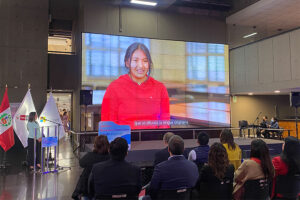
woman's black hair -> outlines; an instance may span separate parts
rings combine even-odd
[[[288,166],[288,173],[293,174],[300,173],[300,146],[299,141],[294,137],[290,136],[286,138],[285,137],[285,142],[283,151],[280,156],[283,162],[285,162]]]
[[[131,70],[126,66],[126,62],[129,61],[129,63],[131,63],[132,55],[137,49],[138,49],[142,50],[145,54],[148,60],[149,66],[148,76],[149,75],[150,75],[153,63],[152,62],[151,56],[149,51],[147,47],[144,44],[136,42],[132,44],[127,48],[124,59],[124,62],[127,70],[128,68],[129,72]]]
[[[34,122],[35,120],[36,112],[30,112],[29,115],[28,121],[30,122]]]
[[[274,168],[269,154],[269,150],[266,143],[262,140],[260,139],[256,139],[251,142],[251,148],[250,157],[256,158],[260,160],[261,162],[261,166],[264,174],[266,178],[273,178],[274,174]]]
[[[233,135],[230,129],[223,129],[220,136],[220,142],[223,144],[227,143],[228,144],[228,148],[231,150],[235,150],[236,146],[236,143],[235,145]]]

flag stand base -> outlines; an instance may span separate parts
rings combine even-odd
[[[6,152],[4,152],[2,160],[0,164],[0,169],[6,169],[11,166],[7,161],[6,158]]]

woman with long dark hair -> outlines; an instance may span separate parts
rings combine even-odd
[[[262,140],[260,139],[256,139],[251,142],[251,146],[250,159],[243,162],[240,167],[236,170],[234,179],[235,183],[233,194],[240,192],[240,190],[243,186],[246,181],[249,180],[267,179],[270,180],[274,177],[274,167],[273,167],[269,153],[269,150],[267,144]]]
[[[198,184],[197,185],[199,193],[199,196],[204,199],[231,199],[232,193],[232,188],[234,173],[234,166],[229,163],[228,157],[225,147],[220,143],[214,143],[210,148],[208,159],[208,164],[204,165],[200,172]]]
[[[41,144],[42,136],[40,131],[40,127],[37,121],[37,116],[36,112],[31,112],[29,115],[29,117],[27,125],[27,129],[29,133],[28,138],[28,164],[31,170],[33,170],[35,164],[38,168],[42,167],[40,166],[41,148]],[[36,163],[34,163],[34,143],[36,139]],[[35,134],[36,132],[36,136]]]
[[[282,175],[290,175],[292,176],[300,173],[300,146],[299,141],[294,137],[290,136],[286,138],[285,137],[285,142],[283,144],[282,151],[281,155],[273,158],[272,162],[274,166],[275,170],[275,177],[273,183],[273,192],[272,196],[277,197],[281,197],[281,194],[276,192],[275,189],[276,177]]]
[[[130,125],[132,130],[133,129],[170,128],[168,124],[164,124],[170,120],[169,96],[166,88],[163,83],[156,80],[150,76],[153,65],[149,49],[142,43],[135,42],[128,47],[125,54],[124,61],[125,67],[129,74],[122,75],[108,86],[104,96],[101,108],[101,121],[112,121],[120,125]]]
[[[94,148],[92,152],[89,152],[79,160],[80,167],[84,168],[84,169],[81,175],[74,192],[73,193],[72,197],[73,199],[77,199],[81,196],[85,197],[85,199],[89,199],[88,196],[88,179],[91,171],[94,164],[108,160],[110,158],[109,153],[109,143],[106,135],[100,135],[95,137],[94,144]]]
[[[238,169],[238,168],[241,164],[242,155],[240,147],[234,142],[233,134],[232,133],[230,129],[223,129],[220,136],[220,141],[223,145],[225,148],[227,152],[229,161],[235,168],[235,170]]]

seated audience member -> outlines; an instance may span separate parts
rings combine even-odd
[[[239,168],[235,171],[234,178],[234,182],[235,182],[233,194],[236,200],[237,199],[241,199],[242,196],[245,191],[243,191],[243,185],[244,185],[246,181],[251,180],[266,179],[271,180],[274,176],[274,170],[269,153],[269,150],[266,144],[263,140],[259,139],[256,139],[251,142],[251,146],[250,159],[248,160],[244,160],[244,161]]]
[[[294,137],[290,136],[286,138],[285,137],[285,142],[282,146],[283,150],[280,156],[274,157],[272,161],[273,164],[275,169],[275,177],[273,183],[272,197],[280,199],[284,199],[287,197],[283,197],[279,192],[275,190],[276,186],[276,177],[286,175],[291,177],[297,175],[295,174],[300,174],[300,146],[299,141]],[[291,185],[287,184],[286,187],[291,187]],[[300,193],[300,189],[298,192]]]
[[[235,168],[235,171],[241,165],[242,153],[240,148],[234,141],[233,135],[230,129],[224,129],[221,133],[220,138],[220,142],[222,143],[225,148],[227,152],[229,161]]]
[[[206,164],[208,160],[208,156],[209,150],[210,148],[208,144],[209,140],[209,136],[204,132],[200,132],[198,135],[197,140],[197,144],[198,142],[199,146],[190,151],[190,152],[188,156],[188,160],[194,161],[200,170],[204,164],[205,162]]]
[[[168,145],[168,149],[170,154],[170,156],[167,161],[165,161],[155,166],[154,172],[151,181],[149,190],[151,198],[155,199],[160,191],[172,190],[181,189],[186,189],[194,187],[197,181],[198,177],[198,170],[196,164],[188,160],[182,155],[184,151],[184,140],[179,136],[175,135],[170,138]]]
[[[125,160],[128,150],[128,145],[126,140],[122,138],[118,137],[111,142],[109,150],[111,158],[110,160],[96,164],[94,166],[91,172],[89,179],[89,193],[90,195],[100,199],[107,198],[112,198],[112,195],[125,195],[131,199],[137,199],[139,193],[141,189],[141,183],[140,168],[129,163]]]
[[[94,164],[104,161],[109,160],[110,157],[108,151],[109,147],[109,143],[106,135],[101,135],[100,136],[96,136],[94,142],[94,147],[93,152],[89,152],[80,159],[79,162],[80,166],[84,169],[80,177],[74,192],[73,193],[72,198],[75,199],[80,199],[80,196],[84,196],[87,197],[88,195],[88,181],[90,173]]]
[[[205,164],[200,172],[199,177],[199,188],[197,188],[200,199],[220,199],[224,200],[228,199],[232,199],[233,182],[234,172],[234,166],[229,163],[228,156],[226,150],[222,144],[218,143],[214,143],[211,147],[209,153],[208,160],[208,164]]]
[[[168,133],[165,133],[163,137],[163,141],[166,147],[163,149],[155,153],[154,166],[155,166],[160,163],[167,160],[168,159],[170,155],[168,151],[168,145],[169,139],[175,134],[171,132],[166,132]]]
[[[269,126],[269,128],[274,129],[279,129],[279,126],[278,121],[276,117],[272,117],[274,118],[271,118],[271,122]],[[275,131],[271,130],[270,132],[272,133],[272,137],[273,137],[276,135],[274,134],[279,132],[277,131]]]

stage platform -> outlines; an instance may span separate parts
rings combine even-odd
[[[162,140],[158,141],[157,140],[153,141],[135,141],[131,143],[131,149],[128,153],[126,160],[135,164],[142,167],[147,167],[153,165],[154,157],[155,153],[161,149],[165,147]],[[282,146],[283,140],[267,139],[263,139],[267,144],[269,148],[271,157],[280,154],[282,150]],[[251,142],[254,138],[235,138],[235,142],[239,145],[243,152],[243,159],[249,158],[250,154],[250,148]],[[197,146],[197,139],[184,139],[185,146],[185,150],[184,155],[187,157],[190,150]],[[216,142],[220,142],[220,138],[211,138],[208,145],[211,145]],[[86,151],[92,151],[93,147],[93,144],[86,144]]]

